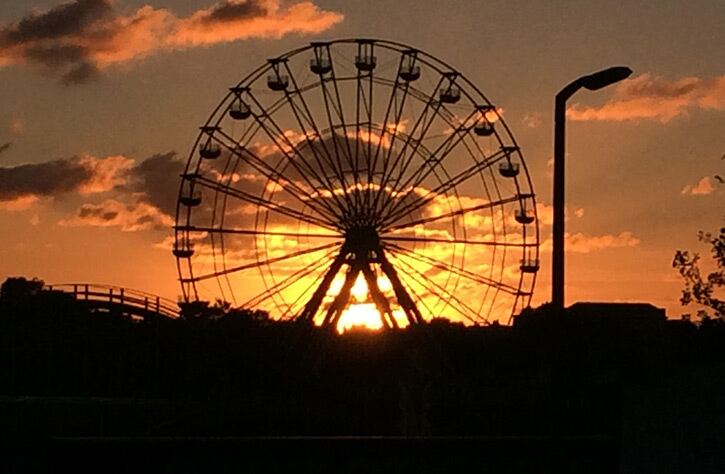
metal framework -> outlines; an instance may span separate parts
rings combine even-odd
[[[185,299],[221,299],[237,305],[267,309],[276,317],[339,328],[352,307],[365,305],[378,313],[381,326],[392,328],[418,324],[441,316],[474,324],[505,319],[529,304],[538,268],[538,225],[532,185],[521,152],[498,110],[468,79],[445,63],[421,51],[398,43],[365,38],[313,43],[269,60],[231,88],[202,127],[182,176],[177,208],[174,249]]]

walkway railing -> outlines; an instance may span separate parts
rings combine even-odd
[[[179,317],[179,308],[176,302],[147,292],[114,286],[89,283],[66,283],[60,284],[46,285],[46,289],[72,294],[79,301],[104,304],[109,307],[117,305],[127,313],[139,316],[145,316],[151,313],[174,319]]]

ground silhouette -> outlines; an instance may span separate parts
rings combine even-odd
[[[260,311],[235,310],[227,306],[202,303],[184,306],[181,319],[158,318],[132,319],[121,314],[93,312],[70,295],[44,289],[40,280],[8,279],[0,292],[0,421],[3,443],[8,446],[47,444],[53,459],[88,449],[78,440],[92,441],[98,453],[133,452],[124,462],[135,459],[165,467],[173,451],[178,472],[195,472],[179,453],[215,438],[219,464],[245,451],[247,467],[284,469],[290,458],[273,454],[283,450],[300,466],[377,466],[378,472],[401,469],[400,455],[412,472],[447,472],[448,466],[488,466],[497,472],[614,472],[717,472],[723,454],[712,446],[725,424],[718,400],[725,386],[725,325],[715,319],[699,325],[683,320],[666,320],[664,312],[649,305],[578,304],[561,313],[546,306],[520,314],[513,326],[465,327],[442,318],[410,330],[352,331],[342,336],[302,324],[276,322]],[[8,459],[17,472],[28,466],[26,457]],[[343,443],[353,435],[358,442]],[[34,456],[35,463],[49,457]]]

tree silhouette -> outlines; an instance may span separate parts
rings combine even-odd
[[[30,280],[23,277],[9,277],[0,287],[0,299],[8,301],[24,300],[38,294],[43,290],[44,282],[36,278]]]
[[[698,309],[698,316],[702,319],[716,318],[725,320],[725,300],[717,297],[725,285],[725,227],[721,227],[718,235],[702,232],[698,232],[698,239],[702,242],[710,243],[712,256],[715,263],[715,270],[709,273],[703,278],[699,263],[701,258],[699,254],[681,250],[676,251],[672,264],[673,268],[677,269],[685,283],[680,300],[684,307],[694,302],[708,309]]]

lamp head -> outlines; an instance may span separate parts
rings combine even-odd
[[[632,70],[630,68],[622,66],[616,66],[582,77],[580,84],[585,88],[589,90],[597,90],[618,82],[624,80],[632,74]]]

